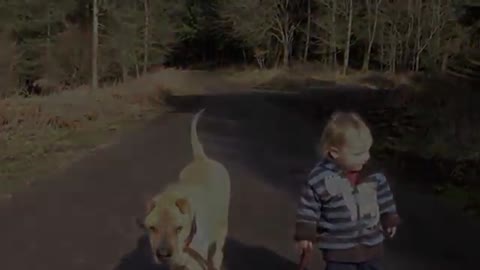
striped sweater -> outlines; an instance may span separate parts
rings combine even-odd
[[[393,195],[385,176],[380,173],[369,174],[361,178],[357,185],[352,185],[347,178],[345,173],[338,168],[330,159],[326,158],[320,161],[311,172],[307,180],[302,186],[299,203],[296,215],[296,223],[295,240],[309,240],[313,242],[318,242],[318,246],[323,252],[326,259],[330,260],[356,262],[369,260],[373,257],[381,255],[383,251],[382,243],[384,239],[382,228],[397,226],[399,222]]]

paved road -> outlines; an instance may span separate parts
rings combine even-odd
[[[145,247],[141,232],[135,225],[134,218],[142,215],[144,199],[162,189],[165,184],[176,179],[178,172],[190,159],[189,128],[192,115],[201,107],[208,107],[199,124],[199,134],[208,155],[224,163],[232,175],[232,197],[229,234],[226,249],[226,269],[231,270],[295,269],[298,255],[293,251],[291,240],[295,199],[299,185],[316,159],[312,146],[321,126],[320,122],[337,103],[346,106],[364,105],[368,102],[380,104],[375,95],[355,95],[347,91],[327,92],[320,97],[307,94],[301,97],[256,94],[170,98],[169,103],[176,109],[151,123],[140,132],[126,135],[119,143],[98,151],[74,165],[68,171],[59,173],[50,181],[39,181],[29,191],[16,195],[10,202],[0,205],[0,270],[112,270],[116,267],[122,270],[152,270],[145,261]],[[405,221],[395,240],[389,242],[385,262],[389,270],[452,269],[470,269],[475,261],[475,244],[479,244],[478,225],[440,206],[429,196],[403,188],[401,184],[394,186],[398,194],[398,202]],[[321,269],[321,259],[314,259],[310,269]],[[462,232],[457,236],[446,229],[461,228]]]

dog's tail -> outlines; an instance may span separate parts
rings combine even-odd
[[[195,159],[201,159],[206,158],[206,155],[198,137],[197,130],[197,124],[200,117],[205,110],[205,108],[203,108],[195,115],[192,121],[191,128],[191,142],[193,151],[193,155]]]

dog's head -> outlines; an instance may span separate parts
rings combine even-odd
[[[142,227],[147,231],[153,254],[154,261],[157,263],[164,263],[169,264],[175,262],[178,256],[182,254],[184,248],[190,244],[196,231],[196,220],[189,201],[185,198],[157,198],[147,203],[147,215],[143,222]]]

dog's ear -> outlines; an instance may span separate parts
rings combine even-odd
[[[184,214],[188,213],[190,209],[190,205],[188,200],[184,198],[178,198],[175,203],[176,205],[179,209],[182,214]]]
[[[147,215],[155,208],[155,201],[152,199],[148,199],[146,202],[145,206],[145,210]]]
[[[146,227],[142,219],[138,217],[136,217],[135,220],[136,226],[141,229],[146,229]]]
[[[145,215],[149,215],[152,210],[154,209],[155,205],[155,201],[152,199],[146,199],[145,202]],[[135,222],[138,228],[143,229],[147,228],[146,227],[143,220],[139,217],[135,217]]]

